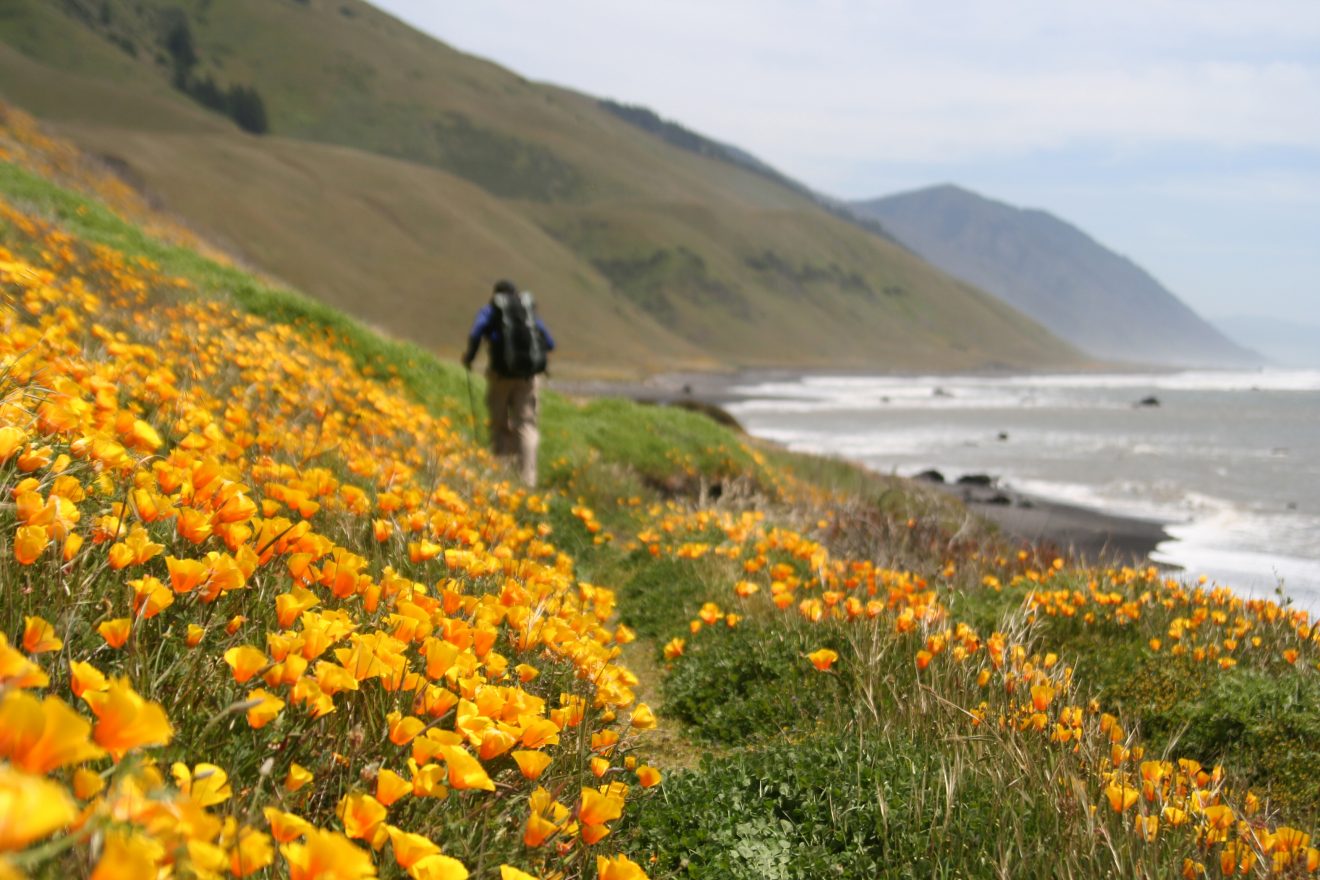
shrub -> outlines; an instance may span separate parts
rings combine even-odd
[[[1227,764],[1254,785],[1268,789],[1274,798],[1292,807],[1313,808],[1320,803],[1320,680],[1315,677],[1282,679],[1259,670],[1237,669],[1215,679],[1196,699],[1177,705],[1159,718],[1176,732],[1182,730],[1175,747],[1180,752]]]
[[[787,730],[808,729],[820,718],[847,704],[840,675],[817,672],[803,655],[820,647],[831,647],[842,655],[847,651],[842,642],[828,637],[821,643],[807,644],[802,634],[766,624],[744,623],[735,628],[715,630],[690,640],[687,651],[664,684],[664,712],[687,723],[692,736],[705,741],[736,745]]]

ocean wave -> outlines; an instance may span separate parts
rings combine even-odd
[[[1203,575],[1213,584],[1230,587],[1236,592],[1258,598],[1278,599],[1281,595],[1298,607],[1314,615],[1320,613],[1320,560],[1268,552],[1232,550],[1172,539],[1160,544],[1151,555],[1152,561],[1181,568],[1186,573],[1181,577],[1188,582]]]
[[[971,473],[992,473],[1009,489],[1087,509],[1162,523],[1170,535],[1153,558],[1255,594],[1270,594],[1281,580],[1291,597],[1320,596],[1320,516],[1307,489],[1320,474],[1314,450],[1320,418],[1320,370],[1006,376],[815,376],[792,382],[748,383],[736,390],[756,397],[729,406],[750,432],[801,451],[841,456],[877,470],[909,475],[935,467],[951,481]],[[1153,393],[1165,406],[1158,411],[1136,413],[1133,402]],[[1127,410],[1125,418],[1112,418],[1115,409]],[[996,410],[1021,410],[1022,418]]]
[[[893,376],[807,376],[795,381],[774,381],[736,385],[729,390],[748,399],[731,406],[755,411],[788,402],[804,409],[823,406],[834,408],[861,409],[886,403],[897,406],[950,407],[1094,406],[1098,405],[1127,406],[1129,401],[1075,401],[1072,393],[1108,390],[1210,392],[1320,392],[1320,370],[1263,370],[1255,371],[1191,371],[1172,373],[1051,374],[999,376],[949,375]]]

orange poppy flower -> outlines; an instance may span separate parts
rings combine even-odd
[[[551,756],[539,751],[519,750],[512,752],[512,757],[517,765],[523,777],[529,780],[537,780],[552,761]]]
[[[388,807],[403,797],[412,793],[413,787],[411,781],[388,769],[383,769],[377,774],[375,797],[381,804]]]
[[[250,705],[246,713],[246,717],[249,724],[253,729],[263,728],[278,716],[285,706],[285,702],[262,688],[258,688],[249,692],[246,703]]]
[[[41,617],[33,616],[26,616],[23,640],[24,650],[29,654],[33,654],[58,651],[63,647],[63,641],[56,636],[53,626]]]
[[[203,562],[193,559],[178,559],[172,556],[166,556],[166,563],[173,591],[181,594],[190,592],[205,580],[209,572],[208,566]]]
[[[540,847],[547,840],[559,831],[559,826],[537,813],[533,812],[529,816],[525,827],[523,841],[525,846],[532,848]]]
[[[613,793],[606,794],[594,789],[584,788],[581,791],[581,802],[578,812],[579,819],[585,824],[592,824],[601,825],[619,818],[622,814],[624,804],[622,797],[617,796]]]
[[[241,684],[246,682],[271,662],[264,652],[250,646],[243,645],[228,649],[223,656],[226,663],[230,666],[235,681]]]
[[[829,671],[833,664],[838,660],[839,656],[836,651],[826,648],[822,648],[808,654],[808,658],[816,669],[822,672]]]
[[[440,847],[428,838],[422,835],[408,832],[396,827],[387,825],[386,829],[389,837],[397,864],[407,870],[429,856],[437,855],[441,853]]]
[[[121,648],[127,641],[132,631],[132,618],[118,618],[105,621],[98,625],[97,631],[111,648]]]
[[[495,785],[477,759],[460,746],[454,745],[439,745],[438,750],[446,765],[449,785],[456,790],[476,789],[490,791],[495,790]]]
[[[337,811],[347,837],[372,841],[387,815],[386,807],[369,794],[354,793],[345,796],[339,803]]]
[[[291,842],[281,847],[281,852],[288,863],[290,880],[323,880],[330,877],[353,880],[375,876],[375,867],[370,854],[354,845],[345,835],[309,827],[301,844]]]
[[[7,691],[0,700],[0,756],[16,768],[31,773],[44,775],[58,768],[99,758],[105,753],[90,741],[91,724],[61,700],[51,695],[40,700],[25,691]]]
[[[275,840],[281,843],[287,843],[302,836],[313,827],[308,821],[294,814],[285,812],[273,807],[265,807],[263,812]]]
[[[162,707],[143,698],[135,692],[126,678],[113,679],[105,690],[87,692],[82,696],[98,719],[93,731],[93,738],[118,761],[129,751],[144,746],[169,744],[174,732]]]
[[[314,773],[296,763],[292,763],[286,775],[283,786],[287,792],[296,792],[314,780]]]

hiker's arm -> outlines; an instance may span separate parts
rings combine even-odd
[[[545,351],[553,351],[555,347],[554,341],[548,329],[539,316],[536,316],[536,325],[541,335],[544,342]]]
[[[461,360],[464,366],[470,369],[472,363],[475,358],[482,339],[489,331],[489,325],[493,311],[490,306],[486,305],[479,312],[469,334],[467,349]]]

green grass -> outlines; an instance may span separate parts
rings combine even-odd
[[[595,508],[602,524],[625,538],[644,521],[632,496],[648,504],[671,498],[684,511],[718,483],[778,523],[820,535],[838,553],[932,569],[952,557],[967,568],[952,589],[943,586],[954,620],[971,620],[983,629],[1021,629],[1021,589],[978,590],[976,575],[993,543],[985,532],[962,539],[965,512],[948,498],[838,462],[764,450],[756,457],[744,438],[693,412],[613,400],[573,401],[551,393],[544,407],[544,473],[553,491],[547,523],[557,546],[572,556],[576,578],[617,588],[619,617],[643,638],[631,655],[651,660],[665,639],[686,634],[688,651],[667,671],[651,668],[639,692],[662,698],[669,756],[681,766],[610,838],[643,857],[655,853],[652,877],[797,878],[872,876],[1168,876],[1176,843],[1133,847],[1129,816],[1089,815],[1085,795],[1066,787],[1093,773],[1097,756],[1049,748],[1041,736],[988,724],[974,731],[956,700],[1007,700],[1004,692],[974,690],[968,670],[940,661],[918,674],[912,657],[926,634],[896,635],[891,622],[806,625],[791,608],[785,615],[749,602],[746,617],[735,629],[719,623],[688,635],[685,626],[705,600],[728,605],[738,564],[722,558],[652,560],[648,552],[600,542],[572,511],[578,500]],[[1084,687],[1150,732],[1153,749],[1171,741],[1206,760],[1222,759],[1238,779],[1261,783],[1285,807],[1304,811],[1315,802],[1320,730],[1315,679],[1275,677],[1272,670],[1240,669],[1225,675],[1142,653],[1149,632],[1050,619],[1036,624],[1031,645],[1059,652]],[[361,365],[380,375],[395,375],[413,397],[453,419],[468,418],[467,376],[414,346],[387,339],[352,319],[271,282],[153,238],[99,205],[7,164],[0,164],[0,191],[85,240],[154,259],[166,272],[190,278],[201,295],[221,297],[254,314],[295,325],[310,334],[333,334]],[[824,646],[842,655],[834,671],[817,673],[803,655]],[[567,685],[551,677],[537,685],[551,695]],[[718,756],[702,764],[694,759],[701,750]],[[780,489],[796,482],[802,498]]]
[[[689,639],[684,657],[664,683],[665,712],[682,721],[697,739],[710,744],[740,745],[787,736],[816,736],[816,728],[827,719],[836,719],[841,707],[852,706],[853,700],[843,677],[818,673],[803,656],[820,647],[835,648],[846,663],[856,660],[839,635],[788,629],[779,622],[745,622],[726,632],[721,622]]]
[[[671,775],[660,794],[646,802],[627,830],[634,853],[660,853],[651,878],[710,878],[714,880],[814,880],[831,877],[995,877],[995,853],[982,844],[994,836],[1004,800],[989,778],[972,774],[951,800],[921,788],[944,771],[946,757],[902,737],[872,739],[824,734],[773,744],[704,762],[699,769]],[[1044,876],[1049,872],[1016,865],[1015,876]]]
[[[1035,624],[1034,637],[1041,650],[1053,651],[1071,665],[1084,692],[1094,695],[1103,709],[1124,718],[1138,730],[1150,754],[1170,754],[1224,767],[1282,808],[1306,816],[1320,800],[1320,680],[1277,659],[1264,666],[1239,666],[1224,672],[1216,664],[1149,648],[1148,639],[1162,635],[1160,625],[1085,624],[1076,618],[1044,617]],[[970,586],[950,592],[945,599],[952,617],[986,632],[1022,626],[1025,591],[1013,588],[996,591]],[[1083,582],[1071,587],[1085,589]]]
[[[618,588],[621,620],[636,631],[639,637],[651,640],[658,647],[671,638],[685,635],[696,610],[708,601],[721,601],[727,598],[732,577],[729,565],[713,559],[685,560],[667,558],[651,559],[645,551],[637,551],[631,562],[626,580],[619,582]]]

